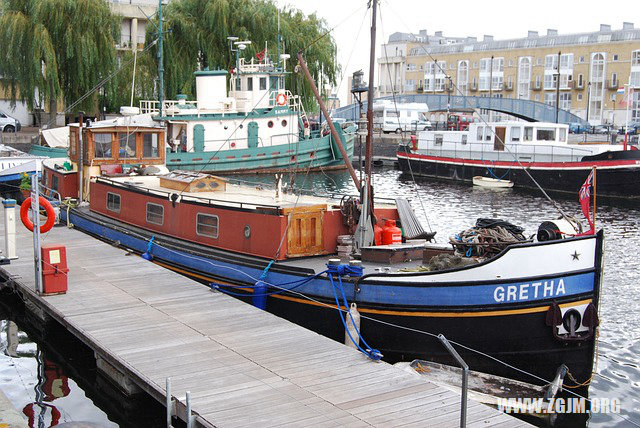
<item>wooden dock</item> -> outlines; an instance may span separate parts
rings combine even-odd
[[[196,425],[208,427],[273,426],[287,427],[324,426],[459,426],[460,397],[386,363],[370,361],[357,351],[202,285],[73,229],[57,227],[43,237],[43,244],[62,244],[66,246],[69,269],[67,294],[43,297],[34,293],[34,275],[32,237],[22,225],[17,224],[18,259],[1,268],[1,273],[34,311],[61,324],[95,351],[99,368],[129,391],[143,390],[164,404],[166,378],[171,376],[176,415],[186,421],[185,393],[189,390]],[[502,426],[528,426],[524,422],[469,400],[468,427]]]

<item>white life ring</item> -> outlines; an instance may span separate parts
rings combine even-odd
[[[287,98],[285,94],[281,93],[279,94],[278,94],[276,98],[276,102],[279,106],[283,106],[286,105],[287,101]]]

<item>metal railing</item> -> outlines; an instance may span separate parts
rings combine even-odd
[[[576,162],[593,153],[590,149],[586,148],[555,145],[537,144],[509,144],[507,141],[507,147],[503,151],[495,150],[486,143],[472,142],[467,143],[457,142],[444,142],[442,146],[433,146],[434,142],[429,140],[429,147],[420,151],[423,154],[433,156],[470,159],[494,162],[497,161],[510,162],[519,161],[528,163],[531,162]]]

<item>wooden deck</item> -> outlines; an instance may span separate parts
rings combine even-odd
[[[43,237],[43,244],[64,244],[67,250],[69,292],[64,295],[41,297],[34,292],[34,277],[32,239],[24,227],[18,223],[18,259],[1,267],[10,284],[39,310],[56,320],[95,351],[96,357],[107,363],[127,380],[164,404],[166,378],[171,377],[178,416],[185,419],[185,392],[190,391],[197,424],[201,426],[270,426],[293,427],[320,426],[348,427],[367,426],[459,426],[460,397],[386,363],[370,361],[359,352],[218,292],[73,229],[57,227]],[[527,424],[470,400],[468,410],[468,427],[505,426],[523,426]]]

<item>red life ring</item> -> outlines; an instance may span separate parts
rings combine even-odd
[[[276,98],[276,102],[279,106],[283,106],[286,105],[287,101],[287,98],[285,94],[281,93],[279,94],[278,94]]]
[[[40,232],[45,233],[49,231],[53,226],[55,221],[55,213],[53,208],[50,202],[46,199],[41,196],[39,198],[39,205],[44,207],[46,211],[47,216],[47,220],[44,225],[40,225]],[[21,220],[24,225],[29,231],[33,231],[34,227],[33,223],[28,215],[28,211],[32,204],[32,198],[28,197],[22,204],[20,210],[20,216]]]

